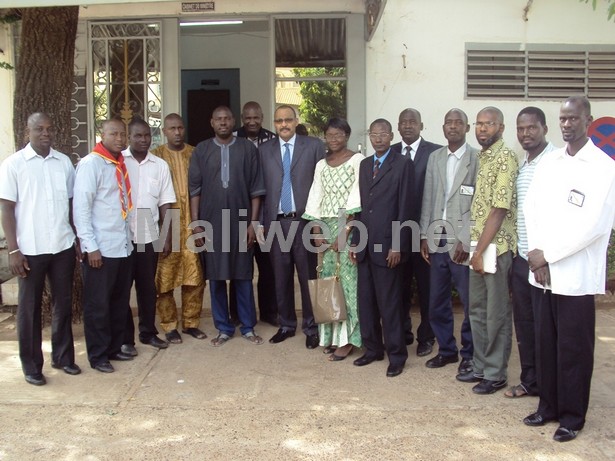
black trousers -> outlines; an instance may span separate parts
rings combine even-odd
[[[257,291],[259,315],[260,320],[271,322],[272,321],[277,321],[278,313],[277,303],[275,289],[275,282],[272,264],[268,253],[261,250],[257,243],[254,248],[254,256],[258,269]],[[237,303],[233,281],[231,281],[229,292],[229,309],[231,319],[238,319],[237,308]],[[252,292],[252,299],[254,297]]]
[[[531,290],[538,291],[537,297],[540,301],[537,310],[536,322],[537,368],[540,400],[537,411],[545,417],[559,420],[560,425],[573,430],[583,429],[589,403],[591,382],[593,370],[595,334],[595,307],[593,295],[577,296],[569,296],[559,295],[534,287]]]
[[[529,268],[528,262],[522,257],[518,255],[513,258],[511,273],[510,286],[512,294],[513,314],[513,318],[519,354],[521,369],[520,382],[530,394],[538,394],[538,387],[536,369],[535,323],[535,310],[534,303],[540,300],[532,301],[532,293],[536,294],[532,289],[532,285],[528,282]]]
[[[385,348],[391,365],[403,366],[407,360],[408,352],[405,344],[403,324],[402,287],[401,280],[402,270],[400,265],[392,269],[374,264],[370,259],[369,254],[366,254],[365,259],[358,263],[358,297],[359,317],[362,340],[366,350],[365,355],[375,358],[383,357]]]
[[[139,330],[139,338],[141,342],[146,342],[159,333],[155,326],[156,304],[156,296],[155,277],[158,259],[158,254],[154,250],[153,243],[143,244],[143,251],[138,251],[137,243],[131,255],[133,270],[131,285],[134,280],[136,290],[139,322],[138,326]],[[126,326],[123,344],[135,345],[135,328],[131,309],[128,302],[127,306],[127,311]]]
[[[412,289],[412,279],[416,279],[416,287],[418,294],[420,314],[420,323],[417,329],[417,342],[422,343],[435,340],[435,336],[430,323],[429,310],[430,276],[430,265],[424,260],[419,252],[411,252],[409,260],[401,265],[402,269],[403,302],[404,314],[404,330],[408,336],[413,337],[412,330],[412,324],[410,313],[414,293]]]
[[[96,269],[89,266],[87,256],[82,264],[84,286],[83,291],[83,306],[84,328],[88,358],[91,366],[95,367],[98,363],[107,361],[109,356],[119,353],[123,344],[126,321],[126,307],[129,303],[132,280],[132,257],[114,258],[102,257],[102,267]]]
[[[52,300],[52,363],[62,366],[72,365],[74,361],[74,346],[72,328],[72,289],[75,264],[75,250],[72,246],[68,249],[55,254],[45,254],[33,256],[26,256],[30,268],[26,278],[18,278],[18,306],[16,322],[19,346],[19,353],[23,372],[27,375],[42,373],[44,360],[42,350],[42,312],[41,308],[42,298],[46,277],[49,278]]]
[[[306,220],[283,218],[278,221],[272,222],[272,226],[276,225],[280,226],[283,236],[287,237],[293,223],[297,223],[296,233],[288,251],[283,247],[277,237],[273,239],[270,254],[274,275],[280,327],[286,330],[295,331],[297,327],[297,318],[295,310],[294,273],[296,269],[300,287],[302,308],[302,330],[307,335],[313,335],[318,333],[318,328],[314,319],[309,291],[308,280],[316,278],[316,271],[317,259],[316,254],[308,251],[302,243],[302,234]]]

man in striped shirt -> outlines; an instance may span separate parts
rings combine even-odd
[[[550,152],[556,148],[545,139],[548,129],[544,112],[539,108],[530,106],[521,110],[517,118],[517,139],[526,152],[525,160],[521,166],[516,180],[518,209],[517,226],[518,241],[517,246],[518,251],[513,260],[511,274],[511,284],[514,324],[518,345],[521,367],[520,384],[511,387],[504,393],[506,397],[513,398],[538,395],[538,389],[535,360],[534,305],[536,301],[531,298],[531,286],[528,280],[529,268],[527,260],[528,247],[527,232],[523,210],[526,194],[533,179],[535,170],[540,161]]]

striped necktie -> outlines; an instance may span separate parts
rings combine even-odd
[[[281,196],[281,209],[284,214],[292,212],[292,186],[290,169],[291,163],[290,155],[289,142],[284,144],[285,149],[282,161],[283,171],[283,176]]]
[[[381,160],[376,159],[374,163],[373,172],[373,177],[374,179],[377,175],[379,171],[381,162],[379,161]]]

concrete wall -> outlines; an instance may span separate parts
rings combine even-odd
[[[599,2],[600,7],[596,12],[587,4],[578,1],[544,0],[534,1],[529,11],[527,22],[523,18],[523,9],[528,2],[524,0],[493,1],[475,0],[449,0],[425,1],[388,0],[378,29],[367,49],[367,84],[366,110],[368,122],[379,117],[387,118],[396,127],[399,112],[406,107],[416,107],[422,114],[425,127],[423,134],[426,139],[441,143],[445,142],[441,128],[444,114],[452,107],[461,107],[473,121],[478,110],[488,105],[495,105],[503,111],[507,125],[504,135],[506,143],[520,150],[516,141],[515,118],[520,109],[529,105],[536,105],[545,111],[551,130],[551,140],[558,146],[563,145],[558,127],[558,117],[560,101],[496,100],[465,99],[465,42],[507,43],[534,43],[615,44],[615,23],[608,21],[603,2]],[[592,103],[594,118],[615,114],[613,100]],[[471,130],[470,142],[477,145],[474,135]],[[403,67],[402,55],[406,55],[407,68]],[[400,139],[396,131],[396,142]]]
[[[12,121],[13,105],[13,96],[12,89],[14,86],[14,70],[0,69],[0,110],[2,114],[0,124],[0,162],[9,155],[14,152],[13,127]],[[0,60],[14,66],[13,57],[13,51],[11,29],[9,25],[0,25],[0,50],[4,50],[0,54]]]

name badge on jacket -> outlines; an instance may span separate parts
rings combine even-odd
[[[568,199],[568,203],[575,205],[579,207],[582,207],[584,203],[585,195],[581,192],[574,189],[570,191]]]
[[[468,185],[461,185],[460,188],[460,195],[473,196],[474,194],[474,190],[475,190],[474,186]]]

